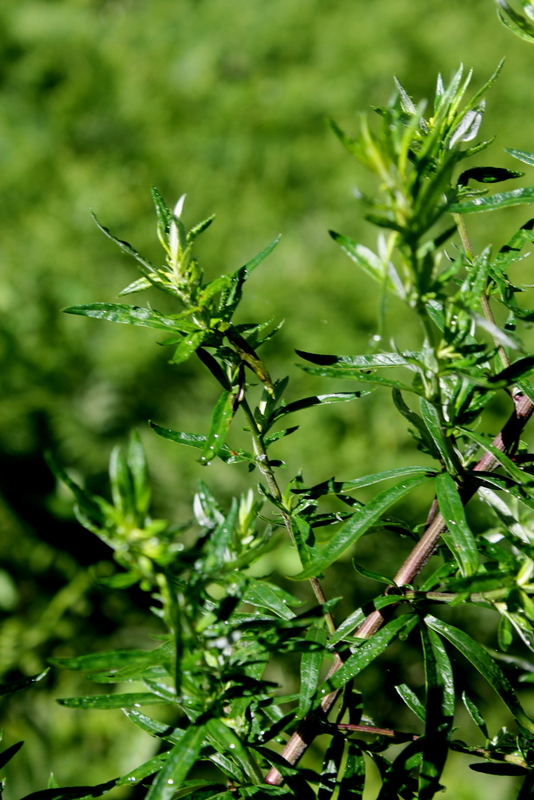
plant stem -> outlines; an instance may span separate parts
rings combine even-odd
[[[283,497],[279,486],[269,461],[263,438],[247,400],[243,399],[241,404],[251,430],[257,466],[265,479],[270,492],[277,502],[282,506]],[[310,578],[309,581],[317,601],[321,605],[326,602],[326,597],[318,578]],[[283,506],[281,511],[285,527],[292,543],[296,547],[290,516]],[[330,636],[336,631],[336,625],[332,614],[329,610],[324,617]]]

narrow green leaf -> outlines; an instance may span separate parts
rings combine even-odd
[[[410,687],[405,684],[395,685],[396,691],[410,709],[421,721],[425,722],[426,714],[425,708],[417,696]]]
[[[135,507],[138,514],[142,517],[147,514],[150,506],[151,493],[146,455],[144,449],[141,439],[137,431],[131,433],[126,456],[128,468],[129,468],[133,483],[135,498]]]
[[[363,608],[357,609],[338,626],[336,633],[331,636],[329,640],[329,646],[332,647],[345,638],[350,636],[364,620],[368,614],[375,610],[386,607],[387,605],[398,604],[398,597],[393,595],[385,595],[376,597],[370,604]]]
[[[439,507],[442,515],[447,525],[453,545],[451,550],[464,577],[475,574],[478,566],[478,551],[475,538],[468,525],[463,504],[454,480],[448,473],[442,473],[436,477],[436,490]]]
[[[351,519],[343,525],[321,552],[317,558],[300,573],[292,578],[298,580],[302,580],[319,574],[339,557],[343,552],[357,541],[371,526],[375,524],[385,511],[391,506],[415,489],[428,481],[427,477],[418,477],[414,478],[407,478],[404,482],[383,491],[375,497],[366,505],[357,511]]]
[[[509,148],[504,148],[504,150],[515,158],[529,165],[534,166],[534,153],[530,153],[523,151],[518,150]]]
[[[214,295],[227,289],[230,287],[232,280],[232,276],[225,274],[215,279],[203,287],[198,299],[198,304],[202,309]]]
[[[203,452],[199,460],[203,464],[209,465],[213,459],[217,456],[223,445],[231,421],[235,413],[234,406],[234,402],[237,390],[233,389],[223,391],[216,404],[211,417],[210,429],[205,441]]]
[[[0,685],[0,696],[11,694],[25,689],[31,686],[48,674],[50,668],[48,668],[36,675],[18,679]]]
[[[170,800],[179,788],[190,770],[197,760],[206,732],[204,725],[191,725],[185,732],[180,742],[169,751],[168,758],[146,796],[146,800]]]
[[[365,784],[365,760],[361,749],[356,742],[349,739],[347,742],[348,750],[347,758],[343,775],[340,781],[340,787],[338,797],[344,800],[362,800]]]
[[[232,730],[219,718],[211,718],[206,725],[206,731],[219,746],[223,747],[226,754],[231,756],[254,783],[262,779],[262,775],[252,756],[247,750],[236,733]]]
[[[79,315],[121,323],[158,329],[167,331],[174,330],[180,331],[180,327],[175,320],[166,317],[154,310],[135,306],[110,303],[94,303],[67,307],[62,310],[70,314]]]
[[[192,447],[196,449],[204,450],[206,445],[207,438],[205,435],[188,433],[176,431],[164,428],[149,420],[150,427],[159,435],[176,443]],[[217,456],[226,463],[237,463],[245,461],[255,463],[255,459],[254,455],[242,450],[232,450],[224,443],[218,451]]]
[[[457,203],[453,203],[446,208],[451,213],[465,214],[496,210],[505,207],[534,203],[534,187],[526,187],[510,191],[487,196],[477,197]]]
[[[280,241],[281,235],[279,235],[261,252],[234,273],[231,277],[231,286],[227,291],[222,293],[219,308],[221,315],[226,321],[230,320],[241,299],[243,290],[243,285],[250,275],[257,267],[274,249]]]
[[[315,396],[302,399],[276,409],[271,415],[269,419],[269,425],[272,425],[275,421],[284,416],[291,413],[316,406],[339,402],[344,402],[353,400],[369,394],[371,390],[362,390],[364,391],[334,393]]]
[[[466,186],[471,179],[482,183],[494,183],[517,178],[523,177],[525,173],[510,170],[502,168],[486,167],[475,167],[467,170],[462,173],[458,179],[457,186]]]
[[[346,368],[351,368],[372,369],[403,366],[407,366],[411,363],[409,359],[421,359],[421,352],[411,351],[403,354],[393,353],[383,353],[372,355],[361,355],[355,356],[316,354],[300,350],[295,350],[297,355],[312,363],[324,366],[332,366],[337,365]]]
[[[133,786],[137,784],[145,778],[159,771],[168,759],[169,753],[165,752],[155,756],[137,767],[126,775],[116,780],[118,786],[127,785]]]
[[[60,788],[50,788],[32,793],[21,798],[21,800],[79,800],[86,798],[100,797],[109,791],[117,785],[117,781],[115,779],[105,783],[93,786],[84,786]]]
[[[141,277],[127,286],[126,288],[119,292],[117,296],[120,297],[135,293],[151,288],[153,284],[145,277]]]
[[[300,683],[299,704],[297,716],[302,719],[310,710],[318,686],[321,667],[324,658],[324,654],[320,649],[319,651],[302,652],[300,668]],[[308,630],[305,640],[318,643],[324,646],[326,645],[326,632],[323,626],[313,626]]]
[[[326,751],[321,772],[319,785],[318,789],[317,800],[329,800],[331,799],[337,787],[337,778],[341,765],[344,749],[344,737],[339,735],[334,735]]]
[[[420,394],[420,391],[398,381],[388,379],[372,374],[366,374],[365,372],[342,367],[309,367],[298,364],[297,366],[307,373],[313,375],[349,380],[355,380],[361,382],[375,384],[373,385],[385,386],[417,394]]]
[[[329,234],[348,256],[365,272],[375,280],[382,284],[385,280],[388,289],[395,291],[396,288],[387,271],[387,267],[383,262],[381,258],[368,248],[363,245],[357,243],[348,236],[342,235],[330,229]]]
[[[164,663],[171,655],[167,644],[152,651],[130,650],[106,651],[102,653],[91,654],[78,657],[56,658],[50,658],[49,662],[53,665],[65,669],[101,672],[105,671],[109,673],[116,672],[126,667],[131,668],[137,667],[142,668],[148,667],[154,664]]]
[[[310,497],[320,497],[329,494],[337,494],[348,492],[386,480],[411,475],[425,475],[429,477],[438,473],[432,469],[421,466],[415,466],[411,467],[402,467],[384,471],[348,481],[339,482],[332,479],[316,485],[310,488],[294,489],[291,491],[295,494],[303,494]]]
[[[187,234],[187,241],[192,242],[212,224],[214,220],[216,215],[212,213],[212,215],[194,226]]]
[[[321,694],[325,694],[344,685],[361,672],[382,653],[400,632],[406,634],[418,623],[418,618],[409,612],[390,621],[369,639],[364,641],[339,669],[323,684],[324,689],[321,689]]]
[[[390,587],[393,583],[392,579],[386,577],[382,575],[371,570],[369,570],[359,565],[353,560],[353,566],[356,572],[364,577],[368,579],[373,580],[386,585]]]
[[[496,459],[510,476],[523,485],[532,485],[533,481],[532,476],[525,472],[518,466],[506,455],[485,438],[479,434],[469,429],[461,427],[462,433],[476,442]]]
[[[301,562],[304,568],[308,568],[318,556],[319,552],[316,545],[315,535],[311,524],[301,516],[295,515],[291,515],[291,521],[293,534]]]
[[[431,629],[421,626],[421,633],[424,656],[426,691],[426,717],[423,758],[419,779],[419,800],[431,800],[440,789],[439,782],[448,753],[448,744],[454,718],[455,696],[452,668],[443,643],[438,635]]]
[[[486,723],[482,715],[477,707],[464,690],[462,693],[462,700],[471,718],[480,729],[484,736],[488,739],[489,735]]]
[[[177,365],[184,362],[200,347],[207,336],[208,332],[203,330],[199,330],[186,335],[180,342],[174,353],[170,363]]]
[[[511,711],[520,726],[527,729],[530,733],[534,733],[534,722],[527,716],[515,694],[512,686],[500,668],[487,652],[474,640],[467,634],[457,628],[430,615],[426,615],[425,620],[427,625],[451,642],[473,665],[488,682]]]
[[[534,370],[534,356],[527,356],[516,361],[498,373],[489,378],[490,383],[502,383],[508,386],[514,383],[520,378],[530,373]]]
[[[180,728],[172,728],[167,724],[162,723],[144,714],[136,709],[130,709],[122,708],[123,712],[130,721],[142,730],[153,736],[176,744],[183,738],[185,731]]]
[[[253,580],[251,584],[242,598],[242,602],[249,603],[254,606],[266,608],[276,614],[280,617],[288,620],[294,618],[296,614],[288,607],[291,603],[298,605],[300,602],[278,587],[265,581],[259,581]]]
[[[435,406],[423,397],[420,398],[420,406],[423,419],[435,447],[439,452],[448,471],[454,474],[457,472],[458,466],[452,450],[452,444],[446,438],[439,415]]]
[[[19,741],[11,746],[0,753],[0,769],[2,769],[21,748],[25,742]]]
[[[405,402],[400,391],[393,389],[392,393],[392,397],[396,407],[399,411],[415,429],[419,434],[422,441],[434,458],[439,459],[440,454],[434,441],[430,434],[427,426],[419,414],[413,411]]]
[[[233,497],[230,511],[218,525],[211,535],[209,543],[209,549],[204,568],[208,571],[220,569],[224,564],[228,549],[231,543],[238,517],[239,507],[237,500]]]
[[[56,702],[61,705],[72,708],[95,709],[137,708],[146,705],[151,705],[160,704],[168,701],[161,698],[150,692],[135,693],[104,695],[97,695],[57,699]]]

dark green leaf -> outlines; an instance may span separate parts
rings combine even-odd
[[[528,356],[516,361],[495,375],[489,378],[490,383],[503,383],[504,385],[508,386],[514,383],[520,378],[528,374],[534,370],[534,356]]]
[[[340,781],[339,798],[345,800],[362,800],[365,783],[365,761],[361,749],[356,742],[348,739],[348,754],[343,775]]]
[[[281,236],[279,235],[262,251],[238,270],[231,276],[232,283],[230,288],[222,294],[219,307],[221,315],[226,321],[230,320],[242,297],[243,285],[253,271],[274,249],[280,240]]]
[[[234,406],[234,402],[237,390],[225,391],[220,395],[212,414],[209,432],[204,444],[203,452],[199,460],[203,464],[209,465],[213,459],[218,455],[224,443],[229,426],[235,412]]]
[[[446,209],[451,213],[465,214],[496,210],[505,207],[534,203],[534,188],[530,187],[523,188],[514,190],[489,196],[478,197],[458,203],[453,203]]]
[[[250,586],[242,598],[242,602],[249,603],[254,606],[266,608],[276,614],[280,617],[288,620],[294,618],[295,614],[290,610],[289,605],[299,605],[300,601],[292,597],[286,592],[275,585],[262,581],[253,580]]]
[[[136,709],[123,709],[123,712],[135,725],[151,735],[177,744],[182,739],[185,732],[183,729],[173,727],[162,723],[149,717]]]
[[[307,715],[311,707],[318,685],[320,672],[324,656],[323,651],[318,651],[304,652],[301,657],[300,672],[300,682],[299,705],[297,715],[300,719]],[[308,631],[306,635],[306,641],[315,642],[322,645],[326,645],[326,632],[324,627],[312,626]]]
[[[403,483],[382,491],[366,505],[357,511],[351,519],[343,525],[324,548],[316,559],[300,573],[292,578],[298,580],[302,580],[319,574],[339,557],[344,551],[358,540],[382,515],[387,509],[415,489],[428,481],[427,477],[407,478]]]
[[[529,774],[528,770],[523,766],[507,763],[490,763],[477,763],[469,765],[470,769],[476,772],[490,775],[509,776],[523,776]]]
[[[96,695],[81,697],[63,698],[55,700],[60,705],[72,708],[79,708],[90,709],[97,708],[101,709],[132,708],[140,707],[144,705],[151,705],[160,704],[168,701],[151,693],[146,692],[142,693],[135,693],[104,695]]]
[[[51,788],[35,792],[25,796],[20,800],[80,800],[84,798],[100,797],[117,785],[117,780],[112,780],[105,783],[93,786],[85,786],[58,788]]]
[[[484,449],[493,456],[496,460],[510,475],[513,478],[521,484],[527,485],[531,485],[533,482],[532,476],[520,469],[511,459],[484,437],[477,433],[469,429],[461,427],[462,433],[476,442]]]
[[[463,504],[454,480],[448,473],[442,473],[436,477],[436,490],[439,507],[448,529],[452,543],[452,552],[464,577],[471,575],[475,572],[478,566],[478,552],[476,542],[467,522]]]
[[[174,442],[198,449],[204,450],[205,448],[207,437],[202,435],[175,431],[161,427],[149,420],[150,427],[159,435]],[[237,463],[245,461],[255,463],[255,459],[254,455],[242,450],[231,450],[227,445],[223,444],[216,455],[226,463]]]
[[[368,579],[373,580],[386,585],[390,586],[393,584],[393,580],[389,578],[379,574],[371,570],[366,569],[357,564],[353,559],[353,564],[354,568],[359,574]]]
[[[168,643],[150,651],[138,650],[128,650],[108,651],[76,657],[58,658],[50,658],[49,662],[53,665],[62,668],[74,670],[81,670],[89,672],[98,671],[114,672],[127,667],[148,667],[155,664],[165,663],[170,657],[170,651]]]
[[[0,769],[2,769],[21,748],[25,742],[21,741],[14,744],[0,753]]]
[[[309,488],[296,488],[291,491],[295,494],[303,494],[309,497],[315,498],[330,494],[337,494],[348,492],[386,480],[412,475],[425,475],[429,477],[436,472],[430,468],[419,466],[402,467],[384,471],[348,481],[338,482],[333,479],[326,481]]]
[[[457,182],[458,186],[466,186],[470,179],[483,183],[494,183],[517,178],[523,177],[525,173],[508,170],[503,168],[485,167],[476,167],[464,171],[459,177]]]
[[[0,685],[0,696],[14,693],[25,689],[31,686],[48,674],[49,670],[48,668],[36,675],[18,679]]]
[[[451,443],[447,440],[441,419],[435,406],[423,397],[420,398],[420,406],[423,419],[434,446],[439,453],[448,471],[455,474],[458,468]]]
[[[254,783],[262,776],[252,757],[248,752],[239,738],[220,718],[211,718],[206,725],[206,732],[211,736],[218,746],[224,748],[225,753],[229,755],[238,763],[240,767],[249,777]]]
[[[419,800],[431,800],[440,788],[439,782],[448,753],[448,743],[453,724],[455,700],[455,695],[452,668],[443,643],[440,638],[434,631],[421,626],[421,633],[424,655],[426,690],[426,716],[423,758],[419,779]]]
[[[117,785],[135,785],[145,778],[159,771],[168,758],[168,752],[165,752],[148,760],[121,778],[117,779]]]
[[[474,640],[467,634],[455,627],[429,615],[425,619],[427,625],[450,641],[473,665],[488,682],[508,707],[519,724],[530,732],[534,734],[534,723],[525,713],[510,683],[500,668],[487,652]]]
[[[337,787],[337,778],[341,765],[344,749],[344,737],[334,735],[325,753],[318,791],[317,800],[330,800],[334,793]]]
[[[185,732],[180,742],[169,751],[167,760],[146,796],[146,800],[169,800],[176,792],[197,760],[206,733],[204,725],[191,725]]]
[[[336,633],[331,636],[329,640],[329,646],[333,647],[337,643],[345,638],[350,636],[364,620],[368,614],[375,610],[386,607],[387,605],[398,604],[399,598],[393,595],[385,595],[376,597],[371,603],[367,611],[367,607],[357,609],[338,626]]]

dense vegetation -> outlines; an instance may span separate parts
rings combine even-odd
[[[167,199],[188,190],[187,219],[219,212],[213,228],[200,239],[200,257],[211,279],[243,264],[282,230],[284,241],[251,280],[240,320],[289,318],[264,355],[274,376],[286,373],[294,347],[313,352],[365,353],[376,330],[376,296],[372,282],[352,268],[325,233],[330,226],[374,247],[374,237],[358,218],[359,207],[349,194],[354,183],[369,192],[372,182],[347,160],[323,120],[327,114],[354,131],[353,111],[388,102],[395,72],[414,98],[433,95],[434,74],[450,75],[461,59],[476,65],[476,87],[494,70],[497,54],[509,53],[506,69],[489,96],[485,130],[499,133],[498,143],[531,152],[533,135],[523,114],[529,95],[529,48],[503,33],[487,4],[434,3],[374,4],[274,2],[268,6],[227,2],[152,3],[10,2],[1,8],[3,109],[1,113],[3,194],[2,285],[3,396],[0,408],[3,471],[1,603],[5,617],[0,632],[2,669],[7,679],[39,672],[48,658],[127,647],[151,647],[149,635],[163,632],[146,612],[146,594],[132,588],[127,596],[97,587],[86,567],[109,560],[109,550],[89,534],[85,537],[70,516],[70,496],[55,482],[41,455],[47,446],[61,460],[94,477],[90,489],[105,493],[104,466],[112,446],[138,425],[149,454],[155,489],[156,516],[185,521],[199,476],[208,481],[222,506],[248,484],[246,467],[206,469],[146,430],[147,417],[166,427],[203,432],[218,391],[192,362],[169,369],[167,351],[138,330],[78,321],[59,315],[61,306],[112,299],[132,278],[130,261],[119,257],[92,224],[89,207],[117,234],[156,259],[147,186],[155,183]],[[50,719],[52,698],[79,693],[75,676],[53,672],[44,691],[14,695],[5,718],[10,737],[29,739],[8,775],[13,798],[43,787],[52,768],[62,784],[98,782],[130,770],[146,756],[146,739],[125,728],[120,719],[58,709]],[[373,393],[372,402],[305,411],[299,432],[276,452],[288,462],[289,476],[305,464],[305,481],[310,486],[332,475],[352,477],[414,462],[413,443],[392,412],[388,394]],[[505,242],[526,219],[513,209],[498,223],[481,218],[470,228],[474,243]],[[394,333],[400,349],[414,348],[418,333],[399,304],[392,300],[382,341]],[[331,382],[292,373],[289,400],[332,390]],[[384,666],[367,678],[383,715],[394,714]],[[367,579],[330,577],[336,595],[367,597],[374,593]],[[494,715],[491,696],[478,683],[474,689]],[[495,420],[507,410],[499,398],[490,410]],[[373,568],[392,574],[386,554]],[[491,163],[516,168],[504,153]],[[411,511],[414,523],[423,508],[423,497]],[[283,662],[286,672],[299,664],[288,655]],[[363,540],[363,563],[374,548]],[[157,300],[159,309],[171,314],[171,306]],[[489,621],[486,641],[495,643]],[[285,573],[281,554],[275,564]]]

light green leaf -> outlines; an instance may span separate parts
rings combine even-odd
[[[411,467],[401,467],[365,476],[348,481],[339,482],[334,480],[333,478],[309,488],[296,489],[292,492],[296,494],[303,494],[310,497],[318,497],[330,494],[338,494],[348,492],[386,480],[412,475],[425,475],[429,477],[437,473],[434,469],[421,466],[415,466]]]
[[[171,650],[168,643],[150,651],[138,650],[126,650],[108,651],[76,657],[58,658],[50,658],[49,662],[53,665],[62,668],[74,670],[82,670],[87,672],[98,671],[114,672],[127,667],[148,667],[154,664],[164,663],[170,658]]]
[[[201,345],[208,334],[208,331],[200,330],[186,335],[180,342],[177,347],[170,362],[171,363],[176,365],[185,362]]]
[[[361,672],[381,654],[402,630],[405,634],[417,624],[418,618],[409,612],[389,622],[370,638],[362,643],[355,652],[345,662],[323,685],[322,695],[341,687]]]
[[[151,718],[136,709],[129,709],[123,708],[123,712],[129,720],[142,730],[156,737],[175,744],[182,740],[185,732],[182,728],[170,728],[168,724],[165,724]]]
[[[451,550],[464,577],[475,574],[478,566],[478,552],[475,538],[468,525],[463,504],[454,480],[448,473],[442,473],[436,477],[436,488],[438,504],[442,515],[447,525],[453,545]]]
[[[382,353],[371,355],[359,355],[355,356],[316,354],[300,350],[295,350],[296,354],[308,361],[312,363],[324,366],[332,366],[337,365],[346,368],[374,369],[392,367],[405,366],[409,366],[412,360],[421,360],[421,352],[411,351],[403,354],[393,353]]]
[[[209,545],[209,552],[205,562],[205,567],[206,571],[217,570],[223,567],[227,553],[236,525],[239,508],[237,500],[233,497],[230,511],[215,529],[211,535]]]
[[[247,750],[236,733],[232,730],[219,718],[211,718],[206,725],[206,731],[214,740],[219,746],[224,748],[226,754],[231,756],[254,783],[264,779],[251,754]]]
[[[426,715],[425,708],[417,696],[410,687],[404,684],[394,686],[397,692],[410,709],[421,721],[425,722]]]
[[[295,615],[288,606],[291,604],[298,605],[300,602],[278,587],[267,582],[254,580],[242,598],[242,602],[249,603],[252,605],[265,608],[273,612],[283,619],[293,619]]]
[[[303,718],[309,711],[318,686],[321,667],[324,659],[324,652],[320,650],[316,651],[304,652],[301,657],[300,672],[300,682],[299,705],[296,717]],[[318,643],[322,645],[326,645],[326,632],[323,626],[313,626],[308,630],[305,640]]]
[[[369,604],[369,608],[366,607],[357,609],[339,625],[335,633],[330,638],[328,643],[330,647],[334,647],[338,642],[351,635],[365,619],[367,615],[373,611],[399,602],[398,596],[390,595],[379,595]]]
[[[515,158],[527,164],[534,166],[534,153],[530,153],[510,148],[504,148],[504,150]]]
[[[234,405],[237,389],[223,391],[218,400],[213,411],[211,419],[210,429],[205,441],[203,452],[199,460],[203,464],[209,465],[213,459],[217,456],[223,445],[231,421],[235,412]]]
[[[135,693],[104,695],[97,695],[57,699],[56,702],[61,705],[72,708],[95,709],[93,708],[104,709],[129,708],[139,707],[145,705],[151,705],[160,704],[168,701],[148,692],[142,693]]]
[[[159,771],[168,759],[169,754],[167,751],[148,760],[121,778],[117,779],[117,785],[135,785],[145,778]]]
[[[469,635],[448,623],[445,623],[430,615],[426,615],[425,620],[427,625],[450,641],[474,666],[487,681],[511,711],[518,723],[532,734],[534,733],[534,722],[527,716],[515,694],[512,686],[500,668],[487,652],[473,639]]]
[[[457,203],[452,204],[446,209],[451,213],[465,214],[496,210],[505,207],[534,203],[534,187],[525,187],[506,192],[494,194],[495,195],[477,197]]]
[[[180,326],[177,321],[166,317],[154,310],[135,306],[110,303],[94,303],[67,307],[62,310],[66,313],[90,317],[109,321],[170,331],[175,330],[180,332]]]
[[[385,511],[391,506],[415,489],[428,481],[427,477],[417,477],[415,478],[408,478],[402,483],[383,491],[375,497],[366,505],[357,511],[332,538],[324,548],[316,559],[301,572],[292,579],[299,580],[319,575],[322,571],[336,560],[341,554],[358,540],[371,526],[375,524]]]
[[[386,266],[380,257],[368,248],[363,245],[357,243],[348,236],[342,235],[330,230],[329,234],[342,249],[362,270],[379,283],[383,283],[385,278],[387,287],[394,292],[396,288],[387,272]]]
[[[385,386],[417,394],[420,394],[419,390],[397,381],[381,377],[374,374],[366,374],[365,372],[343,367],[309,367],[298,364],[297,366],[307,373],[312,375],[363,382],[381,386]]]
[[[179,788],[190,770],[197,760],[206,732],[204,725],[191,725],[185,732],[180,742],[169,751],[167,761],[155,780],[146,796],[146,800],[170,800]]]
[[[119,297],[139,292],[152,287],[153,284],[145,277],[141,277],[135,281],[130,284],[117,295]]]

